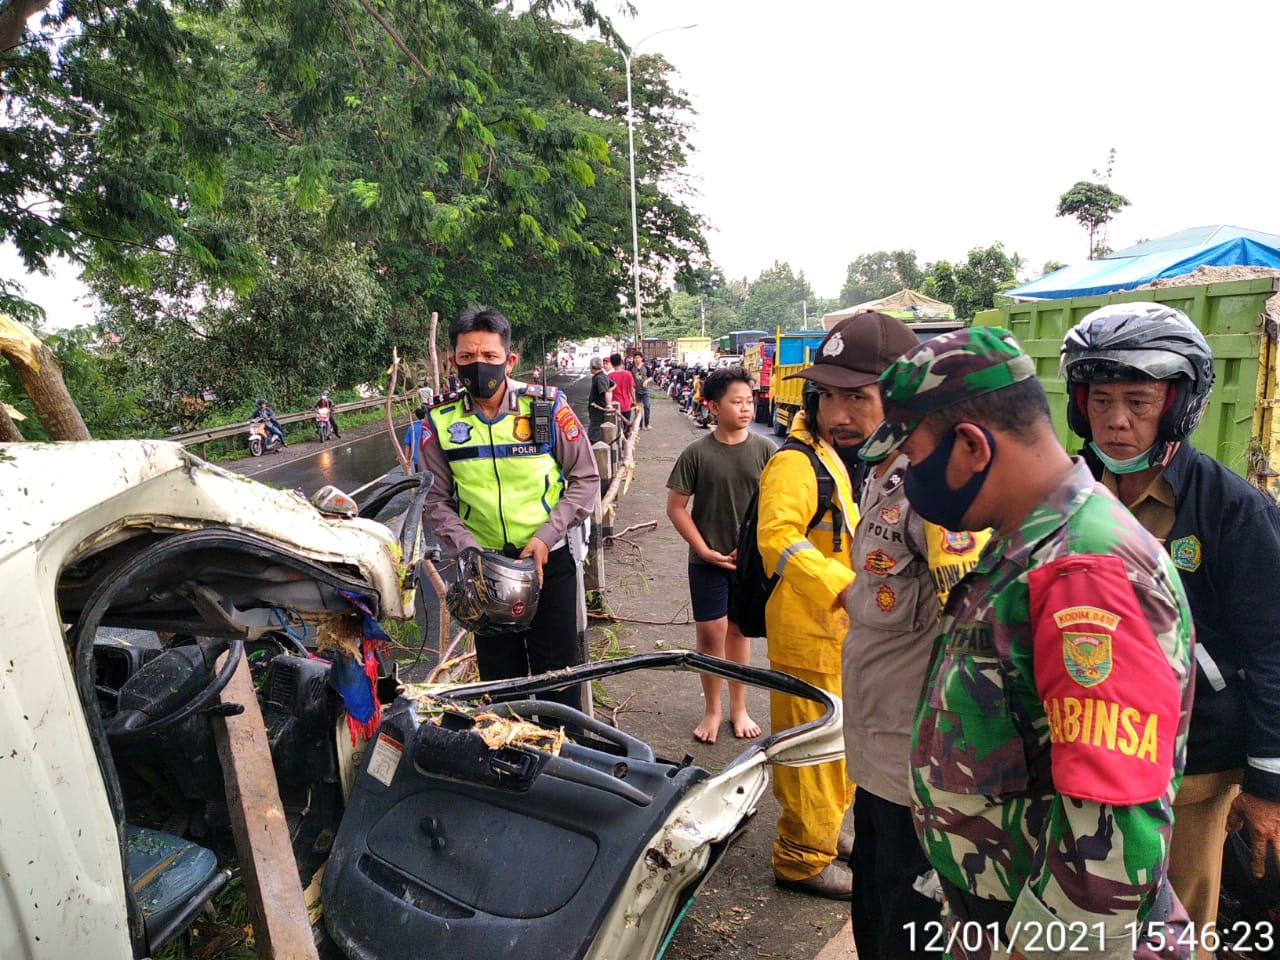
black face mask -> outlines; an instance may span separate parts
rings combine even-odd
[[[847,469],[851,482],[855,499],[859,497],[861,487],[870,466],[866,461],[860,459],[858,454],[864,444],[858,444],[853,446],[835,445],[836,453]]]
[[[495,395],[505,381],[506,373],[506,362],[494,364],[478,361],[458,366],[458,373],[461,381],[471,395],[480,399],[487,399]]]
[[[991,433],[983,427],[979,427],[986,437],[991,449],[991,459],[985,468],[972,476],[958,489],[951,488],[945,479],[949,459],[959,436],[954,428],[937,445],[934,451],[918,464],[908,467],[905,476],[904,490],[909,501],[918,514],[926,520],[946,529],[954,531],[967,529],[963,524],[963,518],[981,490],[993,463],[996,450],[995,440]]]

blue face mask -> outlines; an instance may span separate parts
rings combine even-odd
[[[947,484],[946,473],[950,457],[959,436],[954,429],[940,441],[933,452],[918,464],[908,467],[905,475],[904,490],[911,505],[925,520],[949,530],[964,530],[963,518],[980,492],[994,461],[996,447],[993,435],[984,428],[980,427],[991,448],[991,459],[983,470],[973,475],[958,489],[953,489]]]
[[[1089,441],[1088,446],[1111,473],[1119,475],[1138,473],[1152,466],[1151,457],[1154,447],[1148,449],[1131,458],[1120,460],[1111,458],[1096,445],[1093,441]]]

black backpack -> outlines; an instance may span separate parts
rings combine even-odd
[[[779,578],[766,575],[758,543],[758,503],[759,493],[754,493],[740,525],[737,543],[736,568],[731,580],[728,617],[746,637],[765,637],[765,606]],[[799,441],[788,439],[778,450],[800,450],[808,455],[817,480],[818,496],[817,508],[806,529],[806,535],[829,511],[832,516],[834,549],[841,549],[843,516],[835,500],[835,480],[812,447]]]

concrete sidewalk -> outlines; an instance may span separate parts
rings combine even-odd
[[[640,432],[632,488],[619,500],[613,541],[606,551],[604,592],[616,622],[595,621],[594,634],[630,654],[677,648],[695,649],[687,577],[688,547],[666,517],[667,478],[680,452],[690,443],[706,435],[664,395],[654,394],[652,401],[653,429]],[[854,957],[848,904],[781,890],[774,885],[770,857],[779,807],[770,792],[764,793],[756,816],[731,848],[686,917],[665,956],[676,960],[711,957],[805,960]],[[655,676],[628,675],[606,683],[606,693],[617,708],[617,725],[650,743],[658,754],[675,760],[691,753],[694,762],[711,770],[720,770],[749,745],[735,738],[728,722],[727,691],[724,704],[725,720],[715,745],[697,743],[691,735],[702,714],[701,689],[695,674],[663,674]],[[748,706],[753,717],[767,732],[770,712],[766,693],[749,689]],[[765,640],[753,640],[753,664],[768,666]],[[623,533],[630,526],[650,523],[657,526]],[[609,708],[596,710],[607,717]]]

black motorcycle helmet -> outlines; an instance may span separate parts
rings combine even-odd
[[[1193,432],[1203,416],[1214,379],[1213,354],[1202,333],[1181,310],[1149,301],[1107,305],[1090,313],[1066,334],[1061,351],[1061,373],[1068,386],[1068,425],[1080,438],[1093,439],[1087,415],[1087,388],[1090,383],[1142,380],[1171,380],[1169,398],[1159,424],[1156,442],[1151,452],[1151,463],[1161,461],[1169,444],[1183,440]]]
[[[805,379],[802,391],[802,407],[808,428],[815,438],[818,434],[817,417],[819,398],[819,388],[817,384]]]

